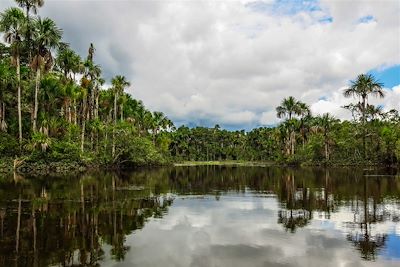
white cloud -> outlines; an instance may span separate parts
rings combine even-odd
[[[351,98],[345,98],[343,95],[343,90],[346,88],[340,88],[340,89],[332,93],[331,96],[325,99],[321,99],[311,105],[311,110],[313,114],[321,115],[324,113],[328,112],[332,114],[337,118],[344,119],[351,119],[351,113],[347,110],[342,107],[352,102],[358,101],[357,99]],[[368,102],[375,105],[381,105],[384,111],[386,112],[392,109],[396,109],[399,110],[400,104],[400,84],[390,89],[385,88],[385,99],[369,97]]]
[[[270,110],[272,111],[264,112],[261,115],[260,123],[263,125],[270,125],[278,123],[280,120],[276,117],[276,113],[275,110]]]
[[[337,108],[343,101],[338,90],[359,74],[375,68],[400,64],[400,3],[395,0],[371,1],[367,0],[347,1],[320,1],[321,10],[309,11],[303,10],[290,15],[271,12],[261,12],[248,7],[249,1],[200,1],[47,1],[40,11],[41,15],[53,17],[65,31],[65,39],[84,56],[91,41],[97,48],[95,58],[102,66],[106,78],[119,74],[126,75],[133,85],[128,91],[152,109],[163,111],[175,121],[211,125],[218,123],[222,125],[235,125],[240,128],[276,122],[273,111],[283,98],[292,95],[312,105],[316,112],[333,112],[344,119],[347,115]],[[369,15],[375,18],[367,23],[359,23],[359,19]],[[319,23],[320,18],[333,17],[333,23]],[[1,1],[0,7],[12,5],[13,1]],[[387,105],[396,106],[396,102],[387,97]],[[321,96],[326,97],[329,103],[319,100]],[[274,1],[264,1],[268,7]]]

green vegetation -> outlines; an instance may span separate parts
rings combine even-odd
[[[264,162],[250,161],[230,160],[226,160],[222,161],[185,161],[177,163],[174,164],[174,166],[221,166],[242,166],[255,167],[253,166],[264,167],[271,166],[275,165],[275,162],[268,162],[262,161]]]
[[[35,15],[44,1],[18,0],[17,3],[24,11],[16,7],[5,9],[0,16],[0,30],[3,34],[6,44],[0,44],[0,166],[8,168],[14,164],[21,170],[29,171],[38,169],[46,171],[94,166],[118,167],[136,165],[163,164],[167,162],[168,145],[162,136],[162,132],[173,127],[172,122],[161,112],[149,112],[142,103],[123,91],[131,85],[123,75],[117,75],[112,79],[110,88],[104,90],[106,82],[102,77],[101,67],[95,63],[95,46],[90,44],[86,58],[82,58],[62,40],[62,31],[53,20]]]
[[[172,133],[172,139],[170,147],[171,153],[175,158],[184,161],[224,161],[228,160],[251,161],[271,161],[286,164],[326,164],[336,165],[373,164],[396,165],[400,160],[400,116],[397,110],[383,112],[382,108],[368,104],[368,97],[373,96],[384,97],[383,85],[375,80],[374,76],[362,74],[358,76],[356,80],[351,82],[351,86],[343,92],[346,97],[357,96],[359,101],[344,107],[352,112],[354,121],[341,121],[328,114],[313,117],[308,106],[292,97],[285,98],[276,109],[277,117],[285,120],[276,127],[254,129],[250,132],[221,130],[218,125],[213,128],[207,128],[199,127],[192,129],[182,126]]]
[[[0,45],[0,167],[8,169],[14,167],[24,171],[40,170],[49,171],[55,170],[80,169],[90,166],[97,167],[129,167],[141,165],[158,165],[173,161],[205,161],[209,163],[232,161],[276,162],[288,164],[398,164],[400,157],[400,117],[397,109],[384,113],[381,108],[368,104],[369,97],[374,96],[384,97],[383,85],[370,75],[362,74],[344,92],[344,96],[359,98],[356,102],[344,107],[352,112],[354,121],[339,121],[329,114],[313,117],[308,105],[291,97],[285,98],[276,109],[277,116],[285,121],[275,127],[254,129],[250,132],[223,130],[217,125],[213,128],[196,127],[191,129],[185,126],[176,129],[171,121],[163,113],[148,111],[141,102],[123,91],[132,84],[122,75],[116,75],[108,84],[102,77],[101,67],[95,63],[96,47],[91,43],[84,59],[74,51],[62,39],[62,31],[53,20],[36,15],[44,1],[18,0],[17,4],[24,10],[14,6],[0,13],[0,29],[6,43]]]

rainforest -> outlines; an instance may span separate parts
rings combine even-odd
[[[384,85],[371,74],[363,74],[350,78],[343,95],[352,99],[352,104],[344,106],[352,115],[353,120],[340,120],[328,113],[321,115],[313,115],[308,104],[289,96],[276,105],[276,116],[281,119],[281,123],[267,127],[261,127],[250,130],[227,130],[217,125],[213,127],[188,127],[184,125],[176,126],[164,113],[147,109],[143,102],[125,91],[129,87],[135,88],[134,81],[129,81],[125,76],[117,74],[110,80],[105,80],[102,75],[102,67],[96,63],[96,45],[88,42],[86,54],[80,55],[73,50],[67,40],[63,40],[63,30],[50,18],[42,18],[39,14],[43,1],[22,1],[16,1],[17,6],[2,10],[0,17],[0,28],[4,40],[0,45],[0,164],[2,170],[28,172],[35,170],[50,171],[83,170],[87,168],[120,168],[155,165],[163,165],[179,162],[198,161],[209,162],[222,161],[265,162],[288,165],[398,165],[400,157],[400,118],[398,110],[383,111],[382,106],[375,106],[369,103],[370,98],[385,97]]]

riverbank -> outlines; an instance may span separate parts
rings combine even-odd
[[[0,173],[10,173],[14,172],[22,174],[28,174],[43,175],[52,173],[55,174],[80,173],[92,170],[120,170],[133,169],[141,167],[152,167],[167,166],[184,167],[207,166],[227,166],[250,167],[270,167],[274,166],[289,167],[346,167],[361,167],[368,168],[391,167],[397,168],[400,166],[391,166],[369,162],[350,163],[338,163],[330,162],[326,163],[320,162],[306,162],[299,164],[290,164],[286,162],[262,161],[245,161],[237,160],[215,161],[185,161],[175,162],[165,159],[161,161],[153,162],[136,162],[136,163],[124,166],[107,163],[102,163],[93,159],[79,160],[68,160],[66,159],[58,161],[39,160],[35,161],[28,158],[18,158],[14,159],[10,158],[0,158]]]
[[[378,163],[370,162],[355,162],[351,163],[341,162],[307,162],[295,163],[280,161],[242,161],[229,160],[225,161],[190,161],[176,162],[172,164],[177,167],[204,166],[232,166],[265,167],[275,166],[290,167],[351,167],[368,167],[372,168],[379,167],[392,167],[397,168],[400,166],[394,165],[387,165]]]
[[[132,169],[140,167],[150,167],[169,166],[173,164],[168,158],[160,158],[156,160],[144,160],[132,162],[125,162],[125,164],[117,164],[110,162],[103,162],[98,159],[64,159],[57,161],[48,160],[48,159],[33,160],[28,157],[13,158],[7,157],[9,158],[0,158],[0,173],[13,173],[41,175],[50,174],[60,174],[81,173],[93,170],[119,170]]]
[[[250,166],[257,167],[264,167],[280,165],[275,162],[269,161],[240,161],[228,160],[226,161],[189,161],[179,162],[172,164],[175,166],[247,166],[252,167]]]

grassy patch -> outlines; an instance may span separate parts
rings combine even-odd
[[[174,163],[174,166],[261,166],[259,167],[271,166],[275,164],[273,162],[269,162],[263,161],[264,162],[248,161],[239,161],[230,160],[226,161],[187,161],[176,163]]]

